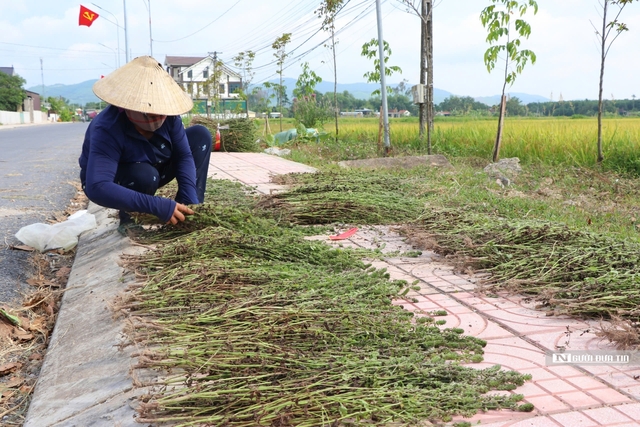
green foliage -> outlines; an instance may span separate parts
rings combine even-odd
[[[489,105],[475,101],[472,97],[467,96],[463,97],[452,95],[439,104],[438,103],[437,109],[441,111],[448,111],[453,115],[464,115],[469,114],[472,112],[480,112],[488,114]]]
[[[202,125],[208,128],[212,135],[212,138],[215,138],[218,125],[228,127],[228,129],[221,129],[221,151],[232,152],[254,152],[259,151],[259,147],[256,142],[257,138],[256,131],[256,125],[254,121],[249,119],[241,119],[219,120],[210,119],[200,116],[194,116],[189,125]]]
[[[323,124],[332,118],[332,110],[330,105],[325,101],[317,101],[314,93],[310,96],[305,96],[301,98],[294,99],[293,107],[293,112],[296,122],[303,125],[308,128],[322,127]]]
[[[7,74],[0,72],[0,110],[9,111],[17,111],[19,106],[20,106],[26,97],[26,92],[22,87],[26,82],[23,78],[18,75],[10,76]]]
[[[255,74],[252,65],[255,58],[255,52],[248,50],[248,51],[239,53],[234,57],[232,58],[236,67],[240,69],[242,73],[242,87],[239,93],[241,98],[248,100],[248,95],[244,89],[249,87],[252,81]]]
[[[293,91],[294,96],[300,98],[306,96],[308,97],[313,95],[317,84],[322,82],[322,78],[309,68],[308,62],[302,63],[302,71],[298,78],[296,82],[296,87]]]
[[[487,29],[488,33],[486,40],[490,45],[484,56],[484,61],[488,71],[491,72],[495,67],[501,53],[505,54],[506,59],[505,80],[507,84],[513,84],[518,74],[522,72],[525,66],[530,61],[533,65],[536,61],[536,56],[533,51],[526,49],[520,49],[521,43],[521,38],[529,38],[531,31],[530,25],[520,17],[526,14],[529,8],[533,8],[534,14],[539,10],[535,0],[525,0],[521,2],[516,0],[491,0],[494,4],[485,8],[481,13],[480,18],[483,26]],[[518,37],[514,37],[513,27],[515,27],[515,33]],[[515,68],[510,68],[510,64],[514,64]],[[502,7],[498,9],[497,5]]]
[[[377,83],[381,82],[381,77],[378,40],[374,38],[362,46],[361,56],[363,56],[369,59],[374,59],[374,71],[365,73],[362,77],[365,77],[369,83]],[[389,58],[392,52],[388,43],[389,42],[383,41],[385,76],[390,76],[395,72],[402,73],[401,68],[397,66],[387,65]],[[378,89],[371,93],[374,95],[380,94],[380,90]],[[387,89],[391,92],[391,87]]]

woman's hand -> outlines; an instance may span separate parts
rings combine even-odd
[[[172,223],[170,224],[176,225],[177,223],[185,221],[187,215],[191,215],[195,212],[187,206],[176,202],[176,206],[172,216],[166,224]]]

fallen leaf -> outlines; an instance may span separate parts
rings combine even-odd
[[[21,363],[15,362],[10,362],[3,365],[0,365],[0,375],[6,375],[22,367]]]
[[[19,340],[24,342],[25,341],[29,341],[33,339],[34,335],[30,333],[19,330],[14,331],[14,337]]]
[[[14,245],[9,247],[12,248],[10,249],[17,250],[32,252],[37,250],[36,249],[30,246],[26,245]]]

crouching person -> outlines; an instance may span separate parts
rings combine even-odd
[[[98,205],[119,210],[120,226],[118,230],[123,234],[133,222],[129,212],[151,213],[165,223],[177,224],[194,212],[187,206],[204,202],[212,139],[210,132],[203,126],[195,126],[185,129],[179,115],[191,110],[193,103],[191,99],[155,59],[145,56],[133,60],[94,84],[93,91],[101,99],[110,104],[90,124],[86,132],[79,163],[82,186],[88,198]],[[156,191],[175,178],[179,187],[174,200],[154,195]]]

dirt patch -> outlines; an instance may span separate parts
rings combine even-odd
[[[21,306],[10,306],[0,307],[0,425],[5,426],[22,426],[29,406],[32,393],[35,387],[54,326],[60,303],[75,257],[75,248],[69,251],[58,250],[40,253],[34,251],[29,261],[32,267],[33,274],[26,282],[32,289],[25,295]],[[74,184],[78,190],[75,197],[64,212],[56,212],[50,222],[60,222],[76,211],[86,208],[88,202],[78,184]],[[30,250],[22,245],[11,248],[15,250]]]

